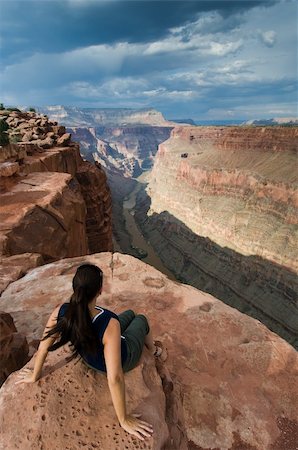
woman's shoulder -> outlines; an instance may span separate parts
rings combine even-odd
[[[69,305],[69,302],[65,303],[66,302],[58,304],[57,304],[55,308],[55,310],[57,313],[57,318],[58,318],[64,315]]]
[[[118,315],[109,309],[102,306],[100,306],[96,305],[95,308],[98,312],[97,313],[98,316],[103,315],[116,318],[118,319]]]

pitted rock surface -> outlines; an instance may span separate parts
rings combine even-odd
[[[297,352],[288,344],[257,321],[224,304],[210,295],[199,291],[192,287],[173,282],[153,268],[131,257],[119,254],[105,253],[63,260],[34,269],[21,279],[11,284],[2,295],[1,308],[11,314],[19,331],[25,334],[31,346],[39,339],[49,315],[55,306],[68,300],[71,293],[71,281],[77,267],[86,261],[96,264],[104,270],[104,291],[97,303],[118,313],[129,308],[147,315],[155,338],[161,341],[168,351],[168,360],[157,370],[162,380],[165,399],[165,414],[158,417],[161,422],[166,421],[169,432],[168,438],[163,434],[163,448],[158,440],[149,448],[173,450],[178,449],[215,449],[228,450],[243,449],[294,450],[297,426],[296,407],[298,400],[295,385],[298,368]],[[73,403],[63,402],[57,406],[57,391],[48,380],[53,379],[45,376],[28,390],[22,387],[14,388],[15,373],[5,383],[0,391],[2,436],[6,443],[15,432],[14,422],[5,419],[13,408],[16,416],[23,414],[23,405],[28,401],[32,410],[31,417],[39,417],[32,426],[33,420],[22,422],[16,443],[33,432],[36,439],[47,439],[44,422],[52,423],[51,413],[55,418],[71,414]],[[82,375],[82,366],[72,366],[66,377],[61,359],[48,359],[44,375],[49,371],[60,370],[58,378],[74,377],[78,385],[86,386],[87,380]],[[112,408],[106,417],[102,408],[97,410],[97,427],[115,422]],[[71,445],[78,445],[82,439],[90,446],[86,436],[76,435],[77,424],[75,416],[68,424],[74,431]],[[57,424],[52,435],[65,449],[68,445],[69,436],[64,436]],[[152,410],[150,394],[144,406],[141,394],[138,404],[144,407],[144,416],[150,423],[153,419],[145,414]],[[130,386],[135,385],[138,372],[133,371],[127,378],[129,400],[132,394]],[[82,391],[78,386],[76,398],[80,400],[80,408],[86,407],[86,401],[81,398]],[[41,401],[43,386],[48,388],[47,402]],[[52,405],[45,413],[42,404]],[[24,400],[16,402],[15,398],[22,394]],[[118,449],[133,448],[126,443]],[[105,388],[103,397],[108,398],[108,392]],[[89,426],[84,415],[84,427]],[[44,450],[50,450],[44,440]],[[33,396],[40,392],[39,400]],[[155,433],[159,434],[161,430],[157,427]]]
[[[168,429],[164,418],[165,400],[160,378],[157,373],[153,359],[148,353],[144,354],[142,361],[138,367],[126,375],[127,406],[131,412],[141,414],[142,419],[152,423],[155,429],[154,435],[143,442],[123,430],[119,424],[113,408],[105,374],[97,373],[80,362],[75,361],[67,362],[66,358],[69,354],[66,347],[52,354],[48,358],[43,378],[34,384],[14,386],[18,374],[12,374],[6,384],[0,399],[1,410],[0,427],[1,431],[0,449],[19,450],[78,450],[83,448],[103,450],[146,450],[161,449],[168,436]],[[26,406],[26,414],[19,408],[9,410],[8,405],[16,401],[17,394],[17,404]],[[33,359],[27,366],[32,367]]]

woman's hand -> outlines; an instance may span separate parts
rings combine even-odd
[[[139,419],[137,418],[141,416],[140,414],[134,414],[130,416],[127,416],[125,420],[121,423],[120,424],[123,429],[129,433],[137,437],[141,440],[144,440],[144,437],[150,437],[153,432],[152,426],[146,422]]]
[[[24,368],[19,372],[18,376],[22,378],[21,379],[15,382],[15,385],[23,383],[32,383],[38,380],[39,379],[35,377],[33,373],[33,370],[28,368]]]

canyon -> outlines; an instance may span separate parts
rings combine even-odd
[[[165,119],[160,112],[152,109],[135,110],[131,109],[84,109],[61,106],[38,108],[43,113],[47,113],[53,121],[62,121],[72,135],[72,139],[80,144],[80,151],[83,158],[91,162],[97,161],[103,167],[107,176],[109,186],[111,191],[112,205],[113,240],[115,249],[136,257],[140,257],[140,250],[134,247],[132,235],[127,231],[125,213],[123,206],[125,199],[133,190],[136,186],[136,178],[153,166],[154,159],[159,144],[168,139],[171,131],[176,124]]]
[[[97,161],[105,168],[112,193],[114,248],[125,253],[140,257],[169,276],[208,292],[232,306],[260,320],[296,347],[298,330],[297,309],[297,169],[297,127],[275,126],[213,126],[206,127],[182,126],[167,121],[156,112],[150,116],[149,111],[132,112],[128,110],[94,110],[90,124],[98,127],[68,127],[74,137],[80,143],[82,156],[89,161]],[[67,123],[86,124],[90,117],[82,109],[80,118],[70,109],[61,109]],[[148,123],[149,116],[154,118],[150,127]],[[100,128],[97,116],[103,121]]]
[[[273,127],[176,127],[172,132],[170,139],[160,145],[146,190],[140,192],[137,202],[135,217],[141,229],[168,269],[173,272],[180,281],[188,283],[219,298],[237,309],[258,319],[297,347],[298,324],[297,296],[297,163],[298,128]]]
[[[113,251],[112,230],[112,200],[107,178],[100,162],[83,161],[78,143],[72,141],[69,130],[43,114],[0,110],[0,119],[8,122],[10,139],[19,141],[0,148],[0,243],[0,329],[1,351],[0,374],[0,449],[77,450],[81,448],[175,450],[294,450],[297,442],[296,393],[294,388],[298,367],[297,353],[292,346],[257,320],[218,300],[216,296],[170,279],[159,271],[136,258]],[[216,129],[177,127],[172,130],[170,139],[160,144],[150,178],[139,183],[130,177],[132,165],[116,167],[111,163],[110,169],[132,220],[136,220],[163,262],[179,277],[185,276],[179,264],[183,257],[192,277],[203,280],[197,257],[200,241],[206,239],[201,248],[204,253],[204,273],[210,284],[202,283],[207,292],[215,279],[222,292],[229,289],[247,302],[248,296],[238,289],[253,293],[257,282],[273,292],[270,318],[276,315],[281,329],[284,321],[295,329],[294,315],[296,311],[291,289],[295,287],[295,265],[292,248],[295,215],[294,166],[289,167],[296,137],[276,132],[274,152],[268,142],[269,131],[265,129],[260,136],[248,131],[244,136],[236,129]],[[79,361],[69,361],[68,345],[48,355],[41,379],[29,385],[15,385],[21,366],[32,368],[36,350],[50,312],[72,294],[71,281],[78,266],[87,262],[100,266],[104,273],[104,290],[100,299],[101,305],[118,312],[131,308],[148,316],[155,338],[161,342],[168,355],[166,360],[156,359],[144,350],[139,366],[125,376],[128,408],[153,424],[154,435],[142,443],[121,429],[115,417],[105,376],[94,372]],[[288,249],[283,253],[279,244],[263,254],[254,255],[259,245],[254,245],[252,253],[243,232],[229,235],[227,218],[236,213],[232,208],[235,200],[245,209],[248,236],[251,241],[263,231],[258,217],[255,226],[251,226],[254,212],[266,213],[276,230],[283,219],[288,239]],[[263,244],[269,248],[273,241],[269,235]],[[207,235],[205,225],[207,218],[210,225],[211,235]],[[192,220],[195,210],[200,211],[199,220]],[[222,170],[215,167],[220,156]],[[216,202],[221,195],[222,210]],[[233,167],[230,152],[236,156]],[[236,269],[244,272],[240,278]],[[199,209],[196,202],[202,198]]]

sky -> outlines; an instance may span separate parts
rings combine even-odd
[[[127,0],[0,0],[1,29],[0,34],[0,52],[1,62],[0,83],[1,103],[12,106],[35,106],[58,105],[101,108],[154,108],[162,112],[169,119],[217,120],[252,119],[297,116],[297,0],[219,0],[215,1]]]

